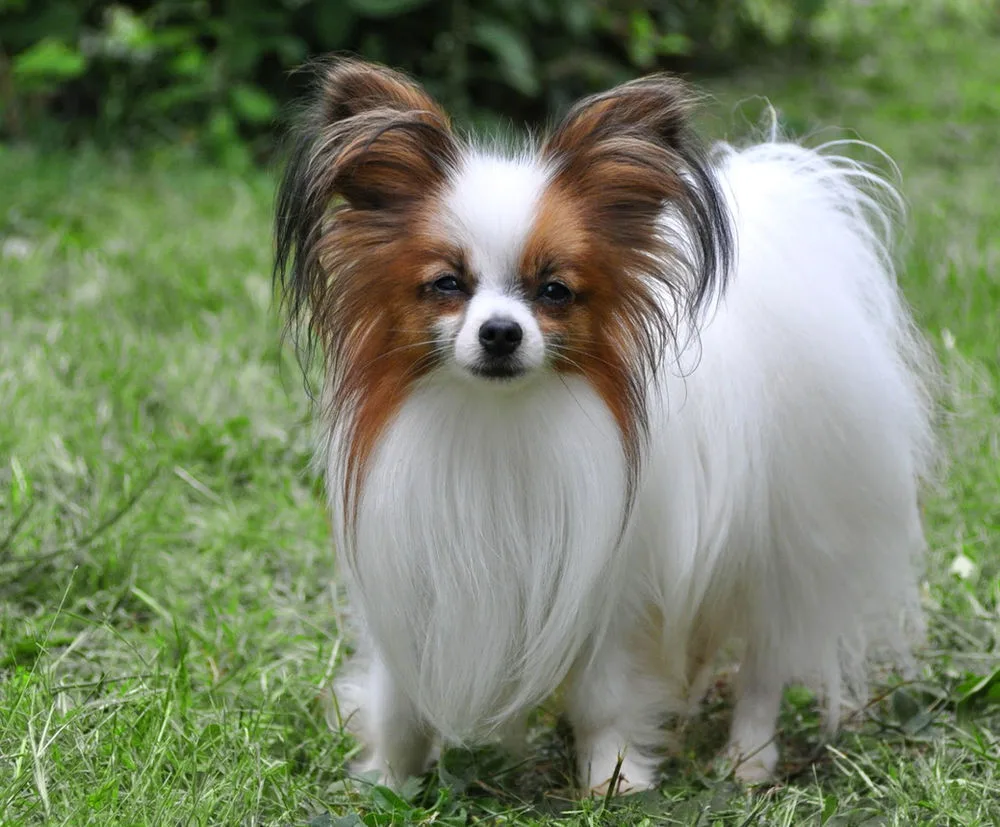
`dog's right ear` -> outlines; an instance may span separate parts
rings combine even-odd
[[[315,99],[298,126],[293,156],[283,186],[283,194],[331,199],[340,195],[353,207],[361,209],[392,209],[413,198],[425,196],[429,185],[442,178],[455,157],[456,148],[448,117],[420,86],[399,72],[350,58],[326,63],[319,68]]]
[[[385,109],[401,112],[423,112],[434,116],[447,129],[448,118],[439,105],[415,82],[401,73],[382,66],[354,59],[346,58],[328,62],[319,70],[318,115],[324,122],[333,123],[376,109]]]
[[[289,302],[289,309],[295,317],[325,284],[319,259],[323,240],[338,217],[363,214],[374,224],[397,231],[416,206],[441,188],[458,159],[458,146],[446,114],[420,86],[399,72],[354,59],[339,59],[319,66],[315,99],[294,131],[291,155],[278,192],[275,231],[276,241],[275,282]]]
[[[311,170],[322,177],[332,194],[343,196],[351,206],[361,209],[398,209],[410,201],[421,198],[442,181],[457,153],[448,117],[420,86],[402,74],[386,68],[355,60],[341,60],[327,65],[321,72],[318,99],[306,130],[313,132],[314,157],[321,165]]]

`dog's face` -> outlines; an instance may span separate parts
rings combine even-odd
[[[465,374],[484,381],[505,381],[530,374],[552,364],[552,349],[565,329],[575,296],[566,282],[572,276],[567,266],[557,274],[552,264],[539,260],[528,244],[536,232],[538,203],[547,186],[547,171],[527,157],[519,162],[469,154],[446,185],[434,220],[456,246],[455,266],[444,271],[431,284],[428,291],[441,309],[434,326],[442,357]]]
[[[728,221],[713,179],[686,125],[687,100],[682,86],[664,77],[645,79],[580,102],[542,144],[513,154],[484,150],[457,138],[441,108],[409,79],[382,68],[349,60],[331,65],[321,79],[321,93],[286,174],[279,199],[277,272],[294,311],[307,311],[311,328],[325,349],[335,415],[349,412],[359,465],[416,382],[429,374],[448,371],[487,393],[548,375],[576,374],[590,382],[619,422],[628,455],[636,456],[645,420],[645,389],[649,371],[668,348],[682,315],[694,311],[725,275],[730,247]]]
[[[449,251],[449,255],[428,263],[417,276],[419,301],[424,307],[422,332],[438,365],[474,381],[494,386],[550,372],[586,371],[595,358],[606,361],[611,355],[601,353],[611,345],[604,340],[607,323],[597,311],[614,307],[613,279],[603,278],[591,265],[598,252],[589,243],[582,207],[551,183],[551,169],[529,156],[506,158],[468,152],[434,198],[428,198],[423,208],[424,234],[436,240],[428,246]]]

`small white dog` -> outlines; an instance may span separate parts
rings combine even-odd
[[[795,679],[821,689],[835,724],[844,688],[861,691],[873,648],[903,658],[921,625],[917,584],[923,538],[917,492],[933,455],[932,406],[925,379],[925,350],[896,288],[890,250],[892,189],[861,164],[777,140],[740,150],[724,145],[704,154],[688,126],[689,98],[679,81],[655,75],[581,101],[542,142],[511,152],[476,144],[453,133],[446,115],[415,83],[390,70],[352,60],[327,65],[279,194],[276,273],[293,321],[306,320],[326,359],[323,460],[340,563],[361,628],[364,671],[340,687],[342,701],[354,700],[370,768],[391,784],[424,770],[435,741],[469,743],[490,737],[563,687],[582,787],[605,790],[621,758],[621,790],[654,786],[664,717],[691,710],[721,645],[743,644],[729,747],[742,780],[764,780],[776,767],[775,727],[784,685]]]

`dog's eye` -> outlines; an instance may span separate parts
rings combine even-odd
[[[548,281],[540,287],[537,295],[538,299],[542,300],[548,303],[558,305],[565,305],[572,301],[573,297],[573,293],[567,286],[560,282],[556,281]]]
[[[434,290],[440,293],[448,295],[452,295],[463,292],[462,286],[457,277],[449,274],[441,276],[434,281],[432,285]]]

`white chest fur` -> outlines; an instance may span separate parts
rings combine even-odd
[[[442,734],[455,739],[478,738],[518,712],[541,701],[557,687],[571,665],[608,620],[617,599],[621,557],[615,553],[622,524],[625,471],[618,429],[609,411],[586,382],[548,376],[512,393],[446,377],[429,381],[410,396],[384,436],[372,460],[361,497],[355,549],[341,558],[351,581],[352,600],[383,659],[424,717]],[[338,486],[331,484],[332,504],[339,504]],[[337,467],[330,467],[331,483],[337,480]]]

